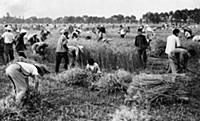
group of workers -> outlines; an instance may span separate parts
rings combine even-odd
[[[22,98],[25,94],[29,87],[29,79],[27,78],[32,77],[35,81],[35,89],[38,89],[40,77],[49,72],[45,67],[38,64],[30,63],[23,61],[26,57],[27,56],[23,53],[26,48],[26,47],[24,43],[23,38],[26,33],[26,31],[22,30],[17,38],[16,45],[16,50],[19,56],[23,58],[21,61],[16,62],[9,65],[6,69],[6,75],[8,76],[12,83],[15,94],[16,102],[20,102]],[[179,38],[180,29],[174,29],[173,34],[168,37],[167,40],[166,51],[165,51],[168,56],[170,67],[169,71],[172,71],[172,73],[180,73],[184,71],[187,67],[187,63],[189,58],[195,55],[195,51],[191,49],[182,48]],[[68,39],[69,34],[67,30],[64,29],[59,32],[61,33],[56,46],[56,53],[55,72],[59,74],[59,68],[63,58],[64,60],[64,69],[68,70],[69,62],[69,57],[68,57],[71,50],[74,50],[68,46]],[[135,38],[135,45],[137,48],[137,52],[139,60],[144,69],[147,65],[147,52],[146,52],[150,45],[151,39],[148,39],[144,34],[143,36],[143,32],[142,28],[138,28],[138,34]],[[12,44],[14,43],[14,36],[11,32],[11,28],[6,28],[6,32],[1,36],[4,38],[5,47],[4,45],[4,50],[7,55],[7,57],[11,60],[15,59],[14,58],[13,53],[12,47],[13,48]],[[99,66],[94,60],[93,58],[88,58],[87,61],[86,69],[91,72],[94,73],[101,73]],[[75,50],[75,54],[77,55],[78,50]],[[98,30],[103,32],[105,32],[105,30],[101,29],[103,30]]]
[[[187,69],[187,65],[189,58],[190,58],[196,55],[196,53],[194,49],[190,47],[183,47],[179,38],[181,33],[179,29],[175,28],[173,31],[173,34],[167,37],[167,42],[165,50],[165,52],[168,56],[169,63],[169,67],[167,72],[170,73],[172,72],[173,74],[182,73],[186,71]],[[138,30],[138,34],[135,38],[135,45],[137,48],[137,52],[139,60],[139,61],[143,67],[144,68],[146,68],[147,60],[147,49],[148,49],[150,45],[151,39],[148,41],[148,35],[147,37],[144,35],[143,34],[142,28],[139,28]]]

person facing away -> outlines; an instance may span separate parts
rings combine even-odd
[[[3,33],[2,37],[4,40],[4,50],[6,64],[7,63],[11,61],[15,59],[14,58],[13,43],[15,38],[13,33],[11,32],[12,30],[11,26],[8,26],[4,29],[6,29],[6,32]]]
[[[189,58],[190,58],[196,54],[196,52],[192,49],[188,49],[188,50],[182,47],[177,47],[179,48],[175,48],[172,52],[171,50],[169,58],[170,62],[170,67],[172,71],[173,74],[182,73],[187,70],[187,65]]]
[[[35,84],[34,86],[37,91],[39,84],[39,78],[45,74],[50,72],[45,68],[45,67],[38,64],[34,64],[22,61],[16,61],[18,62],[14,62],[7,66],[6,70],[5,72],[7,76],[10,80],[13,86],[13,89],[15,97],[17,103],[21,102],[22,97],[24,96],[26,92],[29,88],[29,78],[30,76],[33,80]],[[23,60],[24,60],[24,58],[20,58]]]
[[[181,45],[179,38],[179,36],[180,30],[178,29],[174,29],[173,32],[173,34],[167,37],[167,42],[165,52],[168,56],[169,61],[170,63],[170,58],[169,60],[170,56],[170,53],[178,47],[182,46]],[[170,67],[170,65],[167,71],[168,73],[172,71]]]
[[[135,45],[138,49],[137,48],[139,58],[139,62],[140,61],[142,66],[144,67],[142,68],[146,68],[147,59],[147,55],[146,50],[149,46],[149,42],[148,44],[146,37],[142,34],[142,30],[140,27],[138,30],[138,34],[135,38]]]
[[[93,73],[101,73],[99,65],[91,58],[88,59],[88,64],[86,66],[86,70],[87,70]]]
[[[68,32],[66,30],[62,30],[61,33],[61,35],[59,39],[58,40],[56,50],[56,63],[55,72],[58,73],[59,71],[59,67],[61,63],[62,58],[64,58],[65,62],[64,67],[66,69],[68,69],[68,62],[69,64],[68,55],[68,46],[67,48],[68,40]]]
[[[27,31],[23,29],[19,32],[21,33],[16,37],[16,44],[15,48],[18,55],[18,56],[22,56],[22,57],[26,58],[26,56],[24,52],[26,49],[26,45],[24,43],[24,36],[26,35]]]

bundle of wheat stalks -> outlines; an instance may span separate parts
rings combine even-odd
[[[106,74],[100,78],[97,82],[93,83],[93,89],[98,90],[102,92],[106,92],[109,93],[118,91],[123,92],[125,92],[127,89],[129,84],[132,80],[132,78],[131,74],[123,70],[119,70],[114,73],[113,73]]]
[[[89,85],[89,79],[88,81],[89,75],[84,69],[77,68],[73,68],[73,69],[68,70],[61,73],[54,75],[56,74],[51,74],[47,76],[46,77],[47,80],[50,80],[58,82],[63,83],[70,86],[74,85],[81,86],[85,87]]]
[[[200,84],[198,81],[198,77],[191,76],[187,75],[178,75],[166,74],[162,75],[148,74],[141,74],[136,76],[135,76],[127,91],[128,92],[127,101],[135,102],[136,104],[140,104],[144,105],[148,104],[152,105],[163,104],[170,104],[179,101],[189,101],[199,96],[197,92],[200,92],[200,87],[199,89]]]

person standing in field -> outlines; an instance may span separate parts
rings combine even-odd
[[[178,47],[171,51],[169,56],[170,66],[171,69],[173,74],[182,73],[187,70],[187,65],[189,58],[190,58],[196,54],[196,52],[192,49],[188,49],[188,50],[182,47]]]
[[[11,32],[12,30],[11,26],[8,26],[5,28],[6,30],[7,31],[3,33],[2,37],[4,40],[4,50],[6,64],[7,63],[11,61],[14,60],[14,55],[13,46],[14,40],[15,38],[13,33]]]
[[[59,39],[58,40],[56,50],[56,63],[55,72],[58,73],[59,71],[59,67],[62,60],[63,57],[65,61],[64,68],[67,69],[68,69],[68,65],[69,61],[68,56],[68,46],[67,48],[68,40],[68,32],[66,30],[62,30],[61,33],[61,35]]]
[[[181,46],[180,40],[179,37],[180,30],[178,29],[174,29],[173,32],[173,34],[167,37],[167,43],[166,47],[165,52],[168,56],[169,61],[170,63],[170,55],[172,51],[176,49],[176,48]],[[172,71],[170,67],[170,65],[167,72],[168,72],[168,73]]]
[[[23,96],[25,96],[26,93],[30,86],[29,85],[29,77],[30,77],[34,80],[35,84],[34,87],[37,91],[39,84],[39,78],[45,74],[50,72],[45,68],[46,67],[39,65],[41,64],[29,63],[22,60],[26,60],[24,58],[19,58],[19,60],[15,62],[13,62],[7,66],[5,72],[7,76],[10,80],[13,86],[14,96],[15,94],[16,103],[20,103]],[[21,59],[21,62],[20,60]]]
[[[137,48],[137,52],[139,60],[140,63],[141,61],[141,65],[144,67],[142,68],[146,68],[147,58],[147,54],[146,50],[149,46],[149,43],[147,41],[146,36],[142,34],[143,29],[141,28],[138,29],[138,34],[135,39],[135,45]]]
[[[22,57],[26,58],[26,56],[24,52],[26,49],[26,45],[24,43],[24,36],[26,35],[27,31],[23,29],[19,32],[21,33],[16,37],[16,44],[15,48],[18,55],[18,56],[22,56]]]

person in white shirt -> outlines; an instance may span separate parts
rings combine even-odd
[[[4,29],[6,29],[6,32],[3,33],[2,37],[4,40],[4,50],[6,64],[7,63],[11,61],[14,60],[14,55],[13,46],[14,38],[15,38],[13,33],[11,32],[12,30],[13,29],[9,26],[8,26]]]
[[[22,62],[18,61],[20,62],[15,62],[7,66],[6,71],[5,71],[7,76],[10,80],[12,83],[14,90],[15,98],[17,103],[21,102],[22,97],[24,96],[26,92],[29,88],[29,77],[32,77],[35,83],[35,89],[37,90],[39,85],[39,81],[38,77],[41,76],[42,76],[46,73],[48,73],[47,69],[45,69],[45,67],[38,64],[33,64],[21,61]]]
[[[167,40],[167,44],[166,47],[165,52],[168,56],[168,59],[170,59],[170,56],[171,52],[175,50],[176,48],[181,46],[180,39],[179,38],[180,30],[178,29],[174,29],[173,31],[173,35],[168,36]],[[169,68],[168,71],[169,72],[172,70]]]
[[[91,58],[88,59],[88,64],[86,66],[86,70],[87,70],[93,73],[101,73],[99,65]]]

